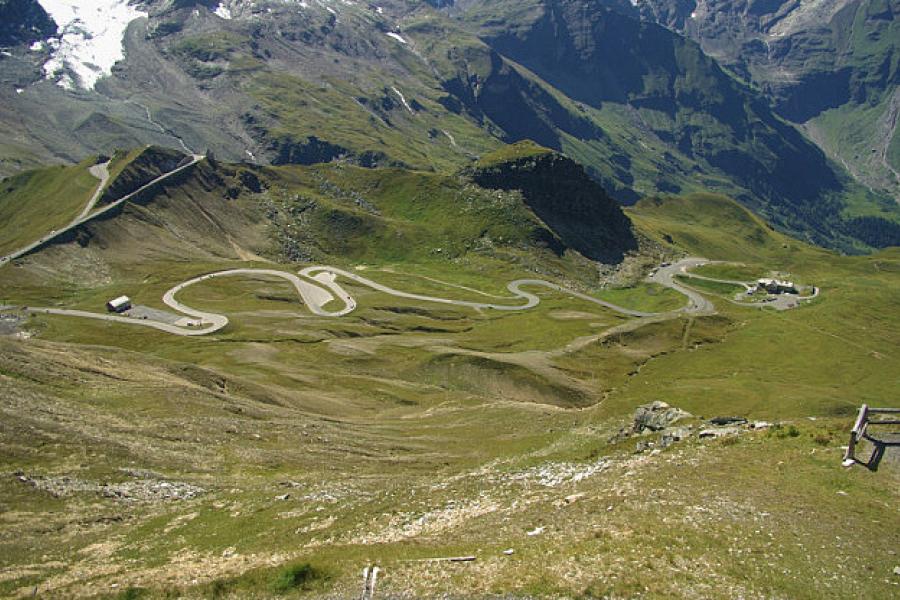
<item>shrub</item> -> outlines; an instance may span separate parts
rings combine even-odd
[[[729,435],[723,437],[719,439],[719,444],[722,446],[732,446],[738,444],[740,440],[738,435]]]
[[[797,437],[800,435],[800,431],[796,426],[792,425],[786,428],[779,424],[776,424],[770,431],[769,435],[773,435],[780,439],[783,439],[789,437]]]
[[[828,446],[832,440],[831,436],[824,432],[817,432],[813,438],[815,443],[822,446]]]
[[[270,586],[271,591],[279,594],[288,592],[293,589],[301,589],[306,590],[310,589],[317,583],[326,579],[326,575],[320,570],[313,567],[309,562],[291,564],[279,570],[275,575],[271,581]]]

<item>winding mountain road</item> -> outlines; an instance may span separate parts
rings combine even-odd
[[[710,262],[706,259],[694,257],[690,257],[660,268],[648,278],[648,281],[673,289],[686,296],[689,300],[689,305],[681,311],[696,314],[712,314],[716,312],[713,303],[697,291],[681,285],[675,279],[675,275],[686,274],[688,270]]]
[[[35,250],[63,233],[72,229],[84,221],[93,209],[101,196],[104,189],[109,178],[109,173],[108,169],[109,161],[103,163],[99,163],[90,167],[89,172],[99,180],[97,187],[82,211],[66,226],[59,230],[52,231],[38,240],[5,256],[0,256],[0,266],[29,253]]]
[[[148,327],[180,336],[208,335],[226,327],[230,320],[224,315],[198,310],[178,301],[175,296],[185,288],[214,278],[240,276],[281,278],[292,284],[301,300],[313,314],[325,317],[341,317],[354,311],[357,306],[355,299],[338,283],[337,278],[341,277],[391,296],[424,302],[444,304],[481,310],[517,311],[531,309],[540,303],[540,298],[522,287],[542,287],[640,319],[654,318],[661,319],[675,318],[682,314],[703,315],[716,313],[714,305],[700,293],[678,283],[675,278],[680,274],[688,274],[688,270],[709,262],[702,258],[691,257],[658,268],[646,280],[674,290],[688,298],[687,304],[679,309],[657,313],[632,310],[542,279],[521,279],[510,282],[506,287],[511,294],[510,301],[521,300],[519,304],[506,304],[458,300],[412,293],[395,289],[343,269],[327,266],[310,266],[299,271],[299,275],[272,269],[231,269],[201,275],[174,286],[163,295],[162,302],[185,317],[173,323],[116,314],[106,314],[80,310],[43,307],[25,307],[28,313],[79,317]],[[0,267],[39,248],[45,244],[89,221],[110,212],[149,188],[197,164],[206,156],[194,154],[188,162],[158,177],[116,201],[98,210],[94,208],[109,178],[108,163],[94,165],[89,171],[101,181],[95,192],[81,213],[68,225],[23,248],[0,258]],[[344,305],[339,310],[327,310],[323,307],[337,299]]]
[[[691,273],[688,269],[711,262],[704,259],[686,259],[669,267],[662,277],[673,277],[673,288],[689,292],[700,297],[711,306],[713,305],[698,293],[685,286],[680,286],[674,282],[675,275],[680,275],[692,279],[732,285],[745,288],[749,292],[757,288],[754,282],[714,278]],[[726,297],[727,302],[740,306],[754,308],[770,308],[781,311],[795,308],[802,303],[811,301],[819,296],[821,290],[817,287],[813,287],[813,293],[807,296],[792,294],[769,295],[765,302],[746,302]]]
[[[52,231],[35,242],[6,255],[0,257],[0,267],[16,259],[26,255],[36,250],[55,239],[73,230],[79,226],[115,209],[149,188],[193,166],[206,156],[194,154],[190,161],[156,178],[132,192],[94,212],[95,206],[101,195],[109,178],[108,163],[101,163],[90,168],[91,174],[101,179],[93,195],[81,213],[66,226],[58,230]]]
[[[314,278],[318,280],[322,273],[328,273],[341,276],[376,290],[397,297],[436,303],[441,303],[477,309],[489,309],[505,311],[514,311],[528,309],[538,305],[540,301],[539,297],[529,292],[522,290],[522,286],[539,286],[546,287],[583,300],[594,303],[624,314],[637,317],[650,316],[654,314],[631,310],[564,287],[544,280],[534,279],[524,279],[516,280],[508,284],[507,288],[513,295],[513,299],[519,298],[525,300],[525,304],[513,305],[465,301],[429,296],[399,291],[366,278],[339,268],[317,266],[303,269],[300,273],[305,276]]]
[[[312,266],[302,269],[298,276],[288,272],[270,269],[233,269],[201,275],[176,285],[164,294],[162,300],[170,308],[193,319],[183,319],[185,326],[150,319],[69,309],[30,307],[25,310],[33,314],[47,314],[91,318],[110,322],[140,325],[183,336],[207,335],[223,329],[230,322],[225,315],[198,310],[179,302],[175,296],[185,288],[214,278],[240,276],[281,278],[291,283],[302,301],[314,315],[328,317],[345,316],[357,308],[356,300],[336,281],[339,276],[391,296],[431,303],[437,303],[482,310],[517,311],[533,308],[541,302],[538,296],[521,288],[526,286],[543,287],[634,317],[655,317],[674,318],[683,313],[694,314],[706,314],[714,312],[714,305],[698,294],[673,282],[681,264],[693,266],[707,262],[702,259],[687,259],[657,272],[652,280],[677,290],[689,298],[687,305],[680,309],[662,313],[635,311],[540,279],[520,279],[509,283],[507,288],[512,295],[510,300],[525,300],[518,304],[505,304],[465,301],[406,292],[392,288],[343,269],[327,266]],[[326,310],[324,306],[338,299],[344,306],[337,310]]]

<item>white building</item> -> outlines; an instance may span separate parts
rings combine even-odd
[[[111,312],[121,313],[129,310],[132,306],[131,301],[128,297],[124,295],[113,299],[107,302],[107,309]]]
[[[776,279],[763,278],[757,281],[757,288],[768,293],[776,294],[789,293],[794,294],[799,293],[794,283],[794,282]]]

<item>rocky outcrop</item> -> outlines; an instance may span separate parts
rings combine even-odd
[[[692,416],[688,412],[670,406],[666,403],[661,401],[654,401],[654,402],[640,406],[635,411],[633,422],[633,433],[640,433],[647,429],[655,432],[665,429],[677,421]]]
[[[679,441],[689,438],[693,432],[693,425],[671,427],[678,421],[693,417],[690,413],[660,401],[654,401],[637,407],[630,425],[620,429],[618,433],[610,439],[610,443],[617,443],[625,441],[634,436],[646,437],[652,434],[659,433],[658,439],[642,439],[636,443],[635,453],[640,453],[655,448],[664,449]]]
[[[0,0],[0,46],[14,46],[27,44],[53,36],[57,30],[57,25],[36,0]]]
[[[148,147],[127,165],[122,170],[109,184],[100,199],[100,205],[113,202],[134,191],[160,176],[173,170],[189,158],[182,153],[168,148]]]
[[[630,426],[623,427],[608,441],[613,445],[637,437],[634,453],[639,454],[649,451],[656,454],[678,442],[692,438],[703,440],[714,440],[720,438],[732,438],[746,433],[764,431],[774,427],[771,423],[763,421],[749,422],[746,418],[729,416],[715,417],[708,421],[710,426],[697,428],[693,424],[674,426],[679,421],[692,418],[692,414],[661,401],[656,401],[636,407]]]
[[[620,263],[625,253],[638,247],[630,222],[618,205],[599,184],[589,178],[581,166],[564,156],[550,152],[479,166],[473,173],[473,179],[482,187],[509,190],[520,190],[527,205],[558,237],[564,248],[574,249],[587,258],[609,263]]]
[[[268,149],[274,156],[271,163],[276,165],[289,164],[309,165],[341,160],[364,167],[372,168],[382,166],[405,166],[401,163],[391,159],[382,152],[367,151],[357,152],[336,144],[320,139],[315,136],[310,136],[302,140],[297,140],[289,136],[270,141]]]

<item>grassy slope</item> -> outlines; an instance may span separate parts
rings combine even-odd
[[[360,568],[375,561],[385,569],[379,593],[431,598],[447,592],[469,597],[512,592],[524,596],[782,596],[815,598],[891,594],[889,549],[896,548],[898,469],[887,464],[879,474],[838,470],[839,446],[858,402],[896,406],[898,253],[890,250],[868,257],[839,257],[775,233],[750,213],[723,198],[698,196],[638,204],[630,214],[644,234],[663,242],[669,234],[680,251],[747,263],[748,269],[789,271],[823,288],[823,297],[804,309],[779,314],[717,303],[721,315],[651,324],[560,353],[572,341],[630,322],[614,313],[542,290],[542,305],[526,313],[496,314],[404,301],[351,284],[360,309],[344,319],[309,316],[286,283],[267,279],[220,279],[187,289],[178,297],[187,304],[228,314],[232,324],[214,338],[185,339],[75,319],[36,317],[27,326],[39,334],[32,342],[0,339],[1,469],[103,482],[132,481],[120,468],[146,469],[208,489],[197,500],[125,503],[84,491],[59,499],[7,477],[0,480],[7,536],[0,538],[0,563],[11,575],[1,585],[2,594],[36,585],[63,594],[150,588],[148,595],[269,597],[285,561],[309,561],[326,576],[311,583],[337,598],[357,594]],[[545,277],[592,283],[579,262],[520,245],[531,221],[508,196],[483,195],[450,178],[392,170],[370,171],[332,166],[265,170],[269,192],[224,199],[223,188],[240,188],[239,171],[200,166],[186,182],[92,230],[94,244],[51,250],[0,276],[17,301],[36,299],[97,310],[109,294],[122,290],[154,307],[165,289],[190,275],[231,266],[272,266],[240,260],[229,238],[248,251],[278,256],[272,227],[306,226],[318,255],[400,289],[470,299],[505,295],[505,283],[540,266]],[[735,443],[686,443],[658,456],[631,456],[634,442],[606,443],[637,404],[660,398],[699,415],[733,414],[792,421],[798,431],[746,437]],[[588,469],[602,455],[615,462],[601,474],[548,487],[539,473]],[[634,300],[636,308],[669,303],[668,293],[650,287],[604,292],[615,301]],[[400,560],[475,553],[480,559],[472,565],[409,563]],[[480,222],[496,243],[465,248]],[[279,221],[308,200],[316,203],[289,221]],[[586,495],[567,506],[561,499],[578,491]],[[106,278],[79,276],[85,265]],[[278,214],[274,225],[260,215],[272,209]],[[188,218],[200,209],[210,220]]]
[[[885,127],[884,117],[890,102],[890,96],[886,96],[881,103],[857,105],[850,103],[825,111],[814,118],[809,125],[819,133],[819,141],[830,154],[838,156],[849,164],[861,175],[861,179],[876,189],[884,190],[888,195],[897,193],[900,185],[887,171],[881,160],[881,148],[873,148],[873,141],[884,133],[879,129]],[[872,215],[895,221],[899,219],[894,202],[873,203],[857,193],[851,200],[845,212],[847,217]],[[888,142],[887,161],[896,169],[900,158],[897,150],[900,145],[895,134]]]
[[[486,168],[508,162],[516,161],[525,158],[530,158],[544,155],[552,151],[529,140],[504,146],[499,149],[480,157],[475,163],[475,168]]]
[[[710,263],[692,269],[692,273],[715,279],[749,282],[762,277],[767,274],[756,267],[749,266],[739,263]]]
[[[80,213],[96,189],[98,181],[87,170],[96,160],[89,159],[76,166],[58,166],[26,172],[3,181],[0,185],[0,223],[4,224],[0,232],[0,254],[15,250],[35,241],[52,230],[66,225]]]
[[[733,284],[710,281],[696,278],[686,277],[679,275],[675,277],[678,282],[692,288],[708,293],[716,294],[724,297],[733,298],[736,293],[744,291],[744,287]]]
[[[634,394],[661,394],[686,408],[702,414],[736,412],[771,417],[808,412],[849,414],[861,402],[896,404],[889,390],[897,385],[896,377],[882,375],[896,370],[897,353],[895,340],[900,336],[900,327],[895,318],[900,254],[893,248],[868,257],[840,257],[795,241],[767,228],[760,220],[725,199],[709,196],[695,196],[658,205],[651,201],[641,202],[629,214],[645,232],[661,238],[668,233],[679,249],[688,253],[742,262],[764,273],[774,268],[822,288],[823,298],[804,309],[780,313],[765,311],[756,313],[719,302],[720,312],[734,321],[728,344],[699,350],[694,354],[674,355],[654,364],[648,371],[655,373],[648,386],[627,391],[621,402],[634,402]],[[679,372],[677,386],[666,383],[664,373]],[[788,381],[790,392],[779,392]]]

